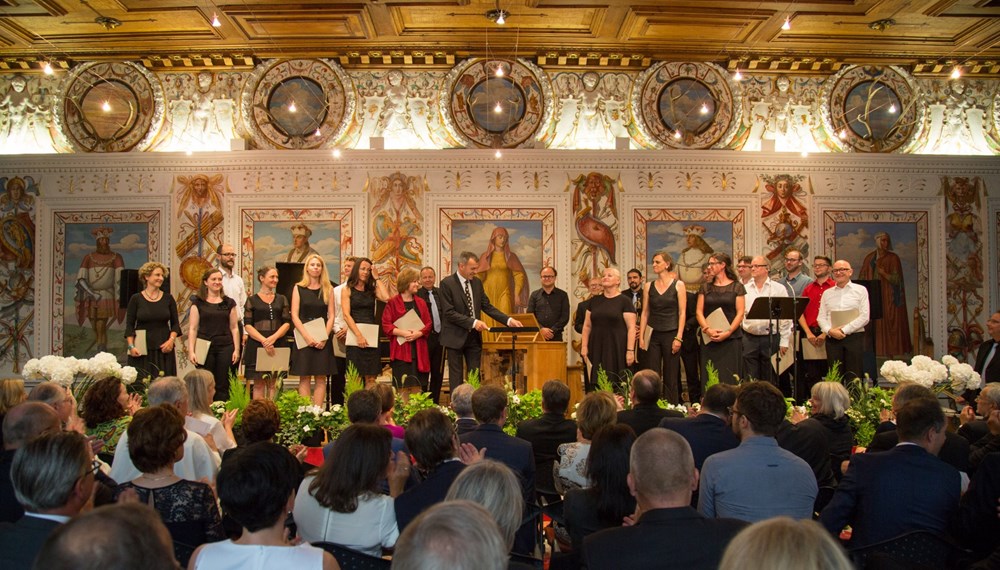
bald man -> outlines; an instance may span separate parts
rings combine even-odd
[[[831,368],[835,362],[840,362],[843,375],[846,380],[852,377],[862,378],[863,374],[864,328],[868,323],[870,313],[868,292],[866,288],[851,281],[853,273],[851,265],[845,260],[834,261],[832,272],[835,285],[823,292],[817,321],[823,333],[827,335],[827,363]]]

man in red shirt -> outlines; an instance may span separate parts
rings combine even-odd
[[[823,256],[816,256],[812,265],[815,281],[808,283],[801,294],[810,300],[798,322],[803,332],[801,339],[803,344],[808,343],[818,349],[825,346],[826,335],[822,332],[817,321],[821,298],[824,292],[836,284],[830,276],[832,264],[830,258]],[[803,359],[800,365],[800,372],[801,382],[796,378],[796,386],[795,395],[798,400],[808,398],[812,385],[821,380],[827,372],[826,358],[814,360]]]

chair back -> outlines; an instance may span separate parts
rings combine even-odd
[[[339,544],[324,542],[317,542],[312,545],[322,549],[333,555],[342,570],[388,570],[391,565],[391,561],[380,557],[375,557]]]
[[[881,542],[861,548],[851,550],[851,556],[857,566],[865,570],[941,570],[953,568],[956,556],[961,549],[948,538],[929,530],[915,530]]]

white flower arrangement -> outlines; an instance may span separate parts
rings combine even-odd
[[[956,358],[950,355],[945,355],[939,362],[923,355],[918,355],[913,357],[909,365],[902,361],[894,360],[887,360],[880,369],[880,374],[888,381],[893,383],[914,382],[929,388],[950,389],[955,392],[961,392],[966,390],[979,388],[981,384],[981,377],[967,364],[959,362]]]
[[[78,359],[74,357],[64,357],[53,355],[47,355],[37,359],[31,359],[25,365],[22,371],[25,377],[29,379],[37,379],[54,382],[67,387],[72,386],[76,378],[97,379],[109,376],[118,378],[126,385],[132,384],[137,378],[137,371],[134,367],[121,365],[113,354],[102,352],[89,359]]]

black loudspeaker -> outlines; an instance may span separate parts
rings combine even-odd
[[[138,269],[122,269],[119,288],[119,307],[125,309],[131,297],[135,294],[141,292],[142,288],[139,279],[139,274]],[[170,277],[168,276],[162,284],[161,289],[165,294],[170,294]]]
[[[302,278],[305,264],[297,262],[279,262],[275,264],[278,274],[278,284],[276,288],[276,293],[285,296],[289,303],[291,303],[292,293],[294,287]],[[260,287],[254,274],[254,290],[248,294],[252,294]]]
[[[864,286],[867,290],[869,295],[870,315],[871,320],[881,319],[883,315],[882,299],[881,292],[881,282],[876,279],[871,280],[853,280],[854,283]]]

